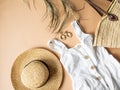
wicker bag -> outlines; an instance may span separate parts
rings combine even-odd
[[[94,41],[93,45],[96,46],[101,46],[115,48],[120,48],[120,0],[108,0],[111,1],[111,4],[107,11],[105,11],[99,7],[89,0],[86,0],[90,5],[98,11],[101,16],[102,14],[102,18],[99,23],[96,30],[95,34]]]

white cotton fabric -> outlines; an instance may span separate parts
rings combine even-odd
[[[92,35],[83,33],[80,27],[75,20],[73,23],[72,21],[72,25],[76,34],[80,40],[80,44],[75,45],[73,48],[67,48],[61,41],[54,39],[49,41],[49,44],[50,48],[51,48],[57,52],[61,54],[60,60],[66,70],[70,76],[72,80],[73,84],[73,90],[120,90],[120,63],[110,54],[107,51],[104,47],[92,47],[93,39]]]

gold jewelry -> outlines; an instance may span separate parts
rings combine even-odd
[[[61,32],[60,39],[65,40],[66,40],[67,37],[66,36],[63,32]]]
[[[71,32],[65,31],[65,35],[69,38],[71,38],[73,35]]]
[[[60,35],[60,39],[65,40],[68,38],[70,38],[74,35],[70,32],[66,31],[63,33],[64,32],[59,33],[62,35]]]

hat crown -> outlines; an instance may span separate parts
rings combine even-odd
[[[46,63],[44,63],[39,60],[35,60],[31,62],[26,65],[23,70],[21,74],[21,80],[24,85],[25,86],[31,89],[39,88],[40,87],[44,85],[48,79],[49,75],[49,71],[46,65],[44,64]]]

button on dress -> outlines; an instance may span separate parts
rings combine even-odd
[[[71,23],[77,36],[80,41],[80,43],[76,44],[74,47],[70,48],[68,48],[65,44],[60,41],[56,39],[53,39],[49,41],[49,47],[54,50],[60,54],[60,60],[63,66],[66,70],[70,76],[72,81],[73,89],[74,90],[120,90],[120,63],[110,54],[107,51],[104,47],[96,46],[94,46],[92,45],[93,41],[93,37],[91,34],[87,34],[83,32],[81,28],[77,23],[77,21],[74,21]]]

